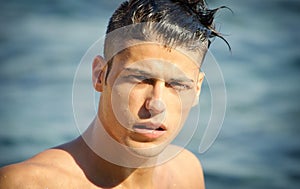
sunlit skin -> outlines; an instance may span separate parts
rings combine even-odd
[[[124,51],[115,57],[111,72],[108,76],[107,81],[107,85],[101,86],[103,82],[96,84],[96,89],[102,92],[99,107],[100,107],[99,116],[102,123],[111,136],[121,143],[134,148],[158,148],[150,150],[153,154],[147,154],[151,156],[157,155],[176,135],[181,128],[182,124],[199,92],[201,84],[202,78],[200,74],[198,65],[183,54],[175,51],[170,52],[162,46],[145,44],[136,46]],[[140,125],[146,125],[153,124],[158,128],[161,124],[165,133],[155,141],[151,139],[133,131],[135,126]],[[99,64],[101,67],[101,59],[99,59]],[[102,77],[104,77],[105,71],[104,72]],[[105,111],[105,114],[100,113]],[[114,127],[111,126],[113,122]]]
[[[199,72],[199,65],[183,53],[176,50],[153,44],[145,44],[128,48],[114,57],[112,67],[105,83],[105,77],[107,73],[107,66],[105,60],[99,56],[93,61],[93,84],[96,90],[101,92],[98,113],[98,117],[108,135],[120,144],[128,147],[130,151],[118,154],[120,158],[127,157],[129,153],[145,159],[157,157],[169,144],[179,132],[191,107],[197,102],[203,79],[203,74]],[[82,136],[71,142],[43,152],[24,162],[3,168],[0,172],[0,188],[136,188],[181,188],[204,188],[202,168],[197,158],[185,149],[167,162],[150,167],[145,167],[129,168],[106,161],[96,154],[90,147],[100,149],[112,145],[104,142],[94,130],[99,126],[95,120]],[[200,56],[199,61],[204,58]],[[88,136],[88,140],[83,139]]]

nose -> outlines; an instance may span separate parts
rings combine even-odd
[[[153,88],[152,92],[151,97],[146,100],[146,109],[150,111],[151,116],[153,116],[160,113],[164,112],[166,107],[162,100],[163,92],[163,88],[164,90],[165,85],[164,81],[162,81],[158,80],[160,81],[155,81],[154,85],[153,83]]]

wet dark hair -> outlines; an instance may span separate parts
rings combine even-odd
[[[213,23],[215,14],[218,10],[228,7],[224,6],[214,9],[208,9],[205,0],[131,0],[122,3],[120,7],[115,11],[110,20],[107,29],[107,34],[115,30],[129,25],[141,23],[156,23],[155,27],[151,29],[169,46],[177,45],[179,46],[183,45],[192,48],[197,48],[197,45],[191,45],[196,41],[201,42],[208,41],[208,47],[210,44],[209,38],[218,37],[223,39],[227,44],[230,50],[228,42],[216,31]],[[140,37],[142,36],[138,35],[136,36]]]
[[[215,30],[214,23],[214,18],[215,14],[220,8],[228,8],[224,6],[214,9],[208,9],[205,0],[130,0],[122,3],[118,9],[113,14],[109,22],[106,33],[107,35],[121,28],[132,25],[139,24],[143,24],[140,26],[134,27],[133,25],[134,35],[130,35],[132,39],[136,39],[144,41],[151,41],[151,36],[155,36],[155,39],[160,41],[166,46],[170,47],[179,46],[191,50],[198,50],[206,52],[210,44],[210,38],[218,37],[224,40],[230,49],[228,42]],[[118,35],[111,37],[120,39],[114,39],[114,43],[106,38],[105,44],[106,48],[125,39]],[[110,71],[113,56],[109,56],[108,71]],[[126,30],[124,33],[132,32]]]

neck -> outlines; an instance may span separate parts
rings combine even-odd
[[[157,161],[157,157],[142,157],[134,154],[130,148],[118,142],[111,137],[106,131],[103,127],[100,121],[96,118],[94,120],[86,131],[82,136],[85,142],[93,152],[103,159],[111,163],[122,167],[135,168],[141,168],[152,167],[156,165]]]
[[[182,150],[182,148],[170,144],[159,156],[146,158],[147,157],[141,157],[136,155],[125,146],[115,141],[105,130],[97,118],[90,124],[89,127],[82,135],[79,139],[79,143],[76,147],[78,153],[81,157],[81,161],[88,173],[87,176],[94,184],[107,188],[111,188],[115,186],[123,186],[129,188],[136,188],[136,186],[143,186],[143,188],[153,188],[153,178],[155,178],[159,171],[160,165],[166,162],[172,158]]]
[[[130,168],[118,166],[110,163],[106,161],[104,161],[101,168],[101,173],[99,176],[102,181],[102,183],[106,183],[106,187],[121,186],[125,187],[126,188],[135,188],[138,186],[142,186],[146,188],[153,188],[154,168]]]
[[[154,169],[154,166],[157,160],[157,157],[150,158],[140,157],[135,155],[126,148],[126,146],[120,144],[110,137],[101,124],[96,118],[82,136],[82,143],[87,146],[84,148],[89,150],[85,155],[90,168],[92,177],[100,186],[111,187],[119,185],[125,186],[129,188],[136,186],[136,183],[143,186],[152,186],[152,182]]]
[[[83,137],[79,137],[70,145],[71,143],[61,147],[63,149],[67,150],[74,158],[77,163],[81,168],[87,179],[92,183],[97,186],[101,188],[113,188],[118,187],[131,188],[135,188],[138,186],[143,186],[143,188],[154,188],[153,183],[154,175],[156,168],[152,167],[146,168],[132,168],[120,166],[105,160],[98,155],[92,150],[90,148],[84,140]]]

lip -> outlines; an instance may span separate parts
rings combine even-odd
[[[133,126],[133,131],[138,134],[149,139],[156,139],[160,137],[165,134],[167,130],[165,126],[162,123],[161,125],[149,123],[140,123],[142,124],[137,124]]]

